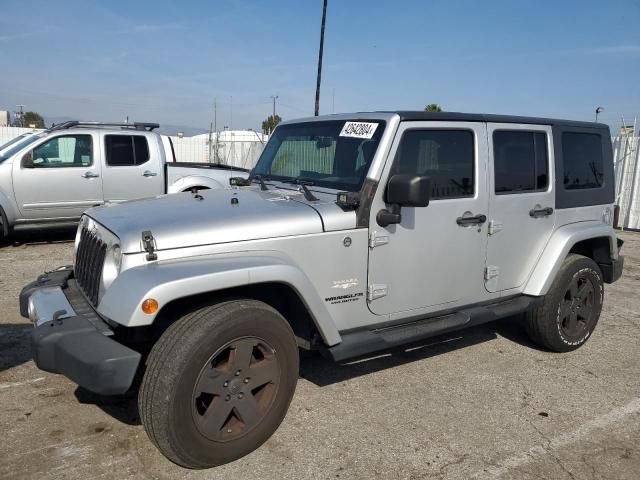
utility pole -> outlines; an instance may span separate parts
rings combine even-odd
[[[214,163],[219,163],[218,160],[218,136],[219,138],[217,127],[217,98],[214,98],[214,129],[216,137],[215,136],[214,157]]]
[[[24,116],[23,108],[26,106],[24,105],[16,105],[16,107],[20,109],[20,127],[24,127],[24,121],[23,114]]]
[[[323,0],[323,11],[321,27],[320,43],[319,52],[318,62],[317,79],[316,94],[315,99],[315,116],[319,115],[320,88],[321,82],[322,62],[323,56],[323,52],[324,36],[326,16],[327,0]]]
[[[280,97],[276,95],[271,97],[273,100],[273,107],[272,120],[272,124],[275,124],[276,118],[276,99]],[[275,125],[269,129],[269,134],[270,136],[275,127]]]

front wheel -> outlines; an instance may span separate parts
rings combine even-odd
[[[299,361],[296,340],[289,324],[277,311],[264,303],[252,300],[235,300],[202,308],[184,316],[169,327],[151,351],[138,399],[142,423],[150,438],[163,454],[175,463],[190,468],[208,468],[233,461],[255,450],[272,435],[284,418],[295,390],[299,371]]]
[[[533,341],[550,350],[558,352],[566,352],[577,349],[586,342],[593,332],[599,319],[603,303],[604,293],[604,286],[601,273],[597,264],[589,258],[575,254],[570,254],[563,263],[549,291],[539,306],[526,314],[527,330]]]

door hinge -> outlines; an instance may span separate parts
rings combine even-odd
[[[369,246],[370,248],[374,248],[381,245],[387,244],[389,241],[389,236],[387,235],[382,235],[376,232],[377,231],[372,231],[369,236]]]
[[[485,269],[485,280],[489,280],[496,277],[500,275],[500,270],[498,266],[487,266]]]
[[[388,291],[387,289],[387,285],[383,284],[373,284],[368,286],[367,291],[367,299],[369,302],[387,295]]]
[[[495,234],[503,229],[503,223],[495,220],[491,220],[489,223],[488,230],[488,234],[491,235]]]

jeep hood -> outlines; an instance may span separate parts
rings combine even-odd
[[[275,189],[264,191],[243,188],[201,191],[197,196],[191,193],[174,194],[110,205],[89,210],[85,213],[120,238],[122,252],[127,253],[142,252],[141,235],[143,231],[152,231],[157,249],[162,250],[220,243],[261,239],[323,232],[323,222],[317,210],[303,200],[299,201],[297,192],[283,192]]]

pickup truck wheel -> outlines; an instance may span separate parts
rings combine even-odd
[[[171,461],[189,468],[207,468],[231,462],[255,450],[273,434],[285,416],[294,393],[299,371],[299,359],[296,341],[290,325],[277,311],[264,303],[252,300],[234,300],[202,308],[185,315],[169,327],[153,348],[149,356],[138,399],[141,420],[150,439]]]
[[[1,206],[0,209],[0,242],[5,241],[8,236],[8,228],[9,226],[7,218],[5,213]]]
[[[550,289],[540,305],[533,310],[527,313],[526,320],[527,331],[533,341],[550,350],[558,352],[567,352],[577,349],[586,342],[594,330],[598,321],[603,303],[604,291],[604,286],[601,273],[597,264],[589,258],[575,254],[570,254],[565,260]]]

